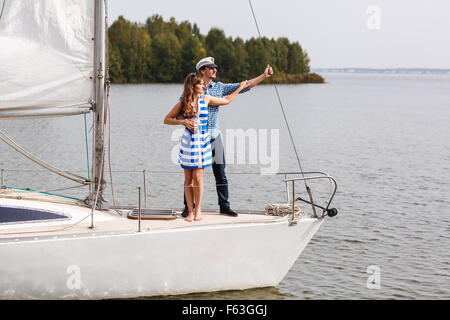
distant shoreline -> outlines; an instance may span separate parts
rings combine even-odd
[[[450,69],[444,69],[422,68],[311,68],[311,72],[324,73],[368,73],[391,74],[438,74],[445,75],[450,74]]]
[[[313,72],[312,73],[302,74],[288,74],[284,73],[280,74],[274,74],[272,78],[264,80],[261,84],[268,84],[272,82],[272,81],[278,84],[312,84],[310,83],[322,84],[326,82],[323,76]],[[180,81],[176,82],[171,82],[144,81],[140,82],[111,82],[114,84],[181,84],[184,83]],[[229,81],[228,79],[222,78],[221,79],[219,75],[214,81],[216,82],[233,83],[233,81]]]

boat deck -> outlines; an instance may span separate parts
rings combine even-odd
[[[2,207],[25,208],[37,209],[65,215],[66,219],[59,219],[55,221],[47,220],[0,223],[0,242],[35,240],[46,238],[98,236],[105,235],[137,233],[139,226],[139,221],[128,217],[133,208],[123,208],[116,210],[94,211],[94,229],[90,228],[91,224],[91,209],[84,206],[80,203],[67,203],[58,198],[28,191],[9,191],[0,193],[0,215]],[[141,232],[145,232],[178,228],[191,228],[232,224],[264,223],[283,222],[287,221],[287,217],[282,217],[267,215],[262,211],[236,210],[239,214],[238,218],[220,214],[217,210],[205,208],[202,212],[203,220],[191,222],[186,221],[181,215],[182,209],[173,209],[173,214],[159,215],[151,215],[156,218],[161,216],[162,220],[151,220],[141,219],[140,226]],[[162,208],[155,208],[155,210],[162,210]]]

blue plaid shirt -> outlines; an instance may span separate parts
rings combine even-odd
[[[212,96],[221,98],[225,96],[229,95],[235,91],[239,87],[240,83],[229,84],[225,84],[221,82],[215,82],[211,81],[210,85],[204,90],[204,94]],[[212,139],[215,139],[220,133],[218,118],[219,108],[221,107],[213,106],[208,106],[208,130]],[[250,90],[250,88],[245,88],[239,93],[243,93]]]

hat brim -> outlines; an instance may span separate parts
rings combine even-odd
[[[215,64],[209,64],[211,65],[206,65],[205,67],[213,68],[217,68],[219,67]]]

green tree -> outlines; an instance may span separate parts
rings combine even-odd
[[[249,74],[252,76],[260,74],[265,68],[268,62],[267,61],[265,53],[265,49],[260,39],[251,38],[247,41],[245,45],[248,56],[249,68]]]
[[[123,16],[119,16],[119,17],[111,26],[108,31],[108,36],[110,44],[110,52],[111,54],[110,61],[114,62],[115,60],[120,63],[120,70],[113,70],[114,64],[110,65],[110,74],[115,78],[123,80],[125,82],[127,82],[129,77],[130,54],[130,47],[131,45],[129,40],[131,36],[131,23],[126,20]]]
[[[150,82],[153,78],[151,73],[152,59],[152,51],[151,40],[149,35],[144,27],[138,27],[136,24],[133,34],[133,46],[136,55],[135,60],[136,61],[135,65],[134,80],[138,82]]]
[[[197,61],[206,56],[213,56],[220,69],[220,80],[237,82],[260,74],[268,63],[272,65],[276,73],[274,77],[279,83],[294,82],[323,82],[323,78],[318,75],[310,73],[310,58],[297,41],[291,44],[287,38],[270,39],[266,38],[258,39],[252,38],[246,41],[238,37],[234,40],[230,37],[226,37],[224,31],[213,27],[206,36],[200,33],[198,26],[187,21],[178,23],[173,17],[166,21],[159,15],[153,15],[147,19],[145,24],[132,23],[121,16],[113,23],[109,29],[108,47],[110,79],[114,82],[182,82],[186,75],[195,70],[195,65]]]
[[[244,41],[238,37],[234,42],[234,48],[232,56],[232,65],[229,73],[229,77],[230,81],[237,82],[250,78],[249,71],[249,66],[248,55],[246,50]]]
[[[275,45],[276,47],[276,43],[274,39],[269,39],[263,36],[262,41],[264,49],[265,65],[269,64],[273,66],[275,62],[276,50]]]
[[[306,74],[311,72],[310,67],[310,59],[308,54],[306,50],[303,50],[303,63],[304,65],[303,74]]]
[[[200,59],[204,58],[206,54],[206,50],[204,49],[203,45],[197,37],[191,36],[186,39],[182,42],[181,59],[181,64],[180,73],[178,76],[178,80],[183,80],[186,76],[188,74],[195,71],[196,64]]]
[[[232,64],[233,47],[233,43],[231,38],[227,38],[222,30],[216,28],[212,28],[208,33],[205,39],[206,45],[207,55],[215,58],[216,63],[219,67],[221,69],[220,74],[221,79],[226,80],[229,78],[229,75]]]
[[[289,60],[288,73],[293,74],[305,74],[308,72],[309,68],[309,57],[307,62],[308,63],[306,63],[304,54],[302,48],[298,42],[295,42],[290,45],[288,57]]]
[[[177,25],[177,26],[175,30],[175,34],[179,40],[181,42],[183,42],[185,40],[193,37],[192,27],[190,23],[186,21],[184,21]]]
[[[121,83],[125,82],[125,78],[123,76],[122,65],[122,59],[118,46],[114,44],[109,40],[108,42],[109,70],[109,77],[111,82],[120,83]]]
[[[160,33],[155,36],[152,42],[152,47],[154,59],[158,65],[157,67],[153,68],[153,75],[155,80],[159,82],[170,82],[175,80],[177,74],[180,74],[181,60],[181,46],[176,36],[172,33]]]
[[[108,33],[110,45],[110,61],[115,64],[110,65],[116,67],[120,66],[120,70],[111,70],[110,72],[114,78],[122,80],[126,82],[146,82],[152,80],[151,73],[151,63],[152,59],[151,42],[150,37],[144,27],[135,23],[131,23],[121,16],[110,26]]]
[[[274,67],[274,71],[277,73],[285,73],[288,71],[289,63],[289,49],[290,43],[288,39],[286,38],[280,38],[276,40],[275,48]]]
[[[189,22],[185,21],[180,23],[176,29],[175,33],[181,46],[181,64],[180,73],[176,75],[176,81],[183,81],[187,74],[191,72],[195,71],[195,66],[198,60],[205,57],[206,51],[201,41],[197,35],[194,31],[192,26]]]
[[[167,24],[160,15],[154,15],[146,19],[146,27],[149,34],[152,38],[156,36],[158,34],[169,31],[167,25]]]
[[[194,23],[192,30],[192,34],[201,40],[200,37],[201,37],[200,30],[196,23]]]

